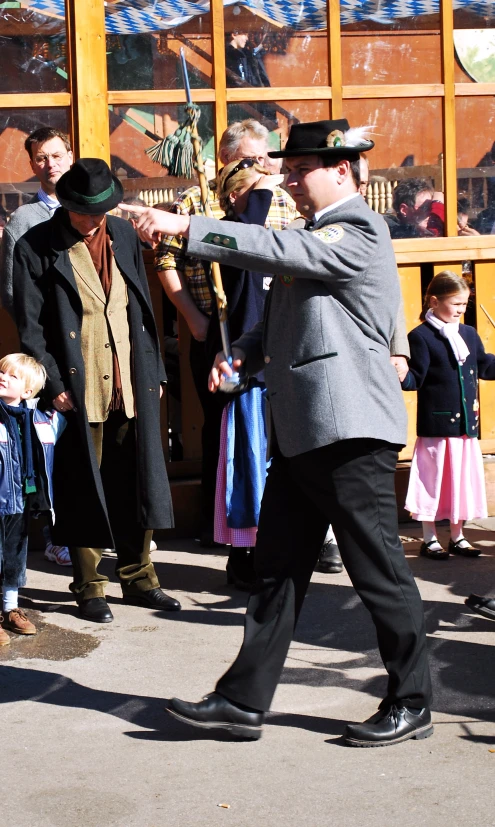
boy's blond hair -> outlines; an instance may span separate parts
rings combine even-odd
[[[44,386],[46,381],[47,375],[44,366],[34,358],[21,353],[14,353],[6,356],[0,359],[0,371],[4,372],[8,370],[15,371],[18,377],[24,380],[25,388],[31,390],[31,395],[29,398],[35,397]]]

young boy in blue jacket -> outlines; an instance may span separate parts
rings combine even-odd
[[[10,638],[5,629],[20,634],[35,635],[36,629],[18,605],[18,589],[25,585],[29,520],[31,512],[51,511],[54,519],[52,504],[53,500],[52,483],[53,455],[55,443],[65,426],[65,419],[56,411],[39,412],[35,397],[45,384],[46,374],[44,367],[33,358],[22,354],[12,354],[0,359],[0,560],[2,571],[2,599],[4,616],[0,614],[0,645],[10,644]]]

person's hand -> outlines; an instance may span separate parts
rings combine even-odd
[[[136,230],[140,238],[144,241],[154,244],[160,240],[161,235],[176,236],[183,236],[187,237],[189,228],[190,220],[189,215],[177,215],[173,213],[162,210],[157,210],[153,208],[136,205],[128,205],[121,203],[117,206],[124,212],[131,212],[137,216],[136,225]]]
[[[53,405],[56,410],[63,413],[72,410],[76,410],[70,391],[64,391],[51,401]]]
[[[408,363],[407,359],[402,356],[391,356],[390,359],[391,363],[394,367],[397,372],[400,381],[402,382],[406,376],[409,370]]]
[[[458,235],[461,236],[477,236],[481,234],[478,231],[471,227],[467,225],[458,228]]]
[[[253,189],[269,189],[273,191],[276,186],[280,186],[284,180],[284,175],[280,174],[271,174],[269,175],[261,175],[255,184]]]
[[[244,351],[242,349],[234,347],[232,350],[233,362],[232,366],[230,366],[223,351],[217,352],[214,363],[209,375],[208,382],[208,390],[214,394],[224,381],[223,375],[231,376],[234,371],[239,371],[246,358]]]

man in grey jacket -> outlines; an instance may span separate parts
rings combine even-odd
[[[55,193],[55,186],[60,177],[69,169],[73,162],[73,158],[69,138],[65,133],[50,127],[40,127],[28,136],[25,142],[25,148],[29,156],[31,169],[41,183],[37,193],[30,201],[13,212],[3,234],[0,251],[0,296],[2,306],[13,316],[13,257],[15,244],[30,228],[51,218],[55,210],[60,206]]]
[[[263,496],[255,555],[258,582],[249,598],[243,644],[235,662],[217,684],[216,690],[197,704],[173,699],[169,712],[192,725],[229,731],[240,738],[260,738],[264,714],[270,707],[328,522],[332,523],[345,566],[376,627],[379,650],[388,674],[388,691],[377,713],[363,724],[348,724],[344,741],[351,746],[385,746],[431,735],[431,690],[423,612],[420,596],[399,541],[394,481],[398,451],[406,440],[406,414],[397,373],[390,363],[390,343],[401,297],[394,254],[386,223],[359,197],[359,153],[374,146],[342,120],[293,125],[285,150],[274,156],[287,158],[289,188],[299,208],[308,203],[314,218],[306,229],[280,233],[249,225],[231,225],[213,220],[153,214],[144,210],[138,225],[148,236],[159,230],[187,237],[189,254],[275,275],[262,322],[235,343],[233,367],[253,374],[264,367],[273,427],[273,459]],[[210,390],[216,390],[231,368],[220,353],[210,375]]]

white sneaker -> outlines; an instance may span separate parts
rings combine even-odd
[[[158,550],[157,549],[157,545],[155,541],[153,540],[151,540],[150,545],[150,552]]]
[[[71,566],[72,564],[70,557],[69,550],[67,547],[57,546],[53,545],[50,541],[46,546],[44,554],[45,559],[62,566]]]

